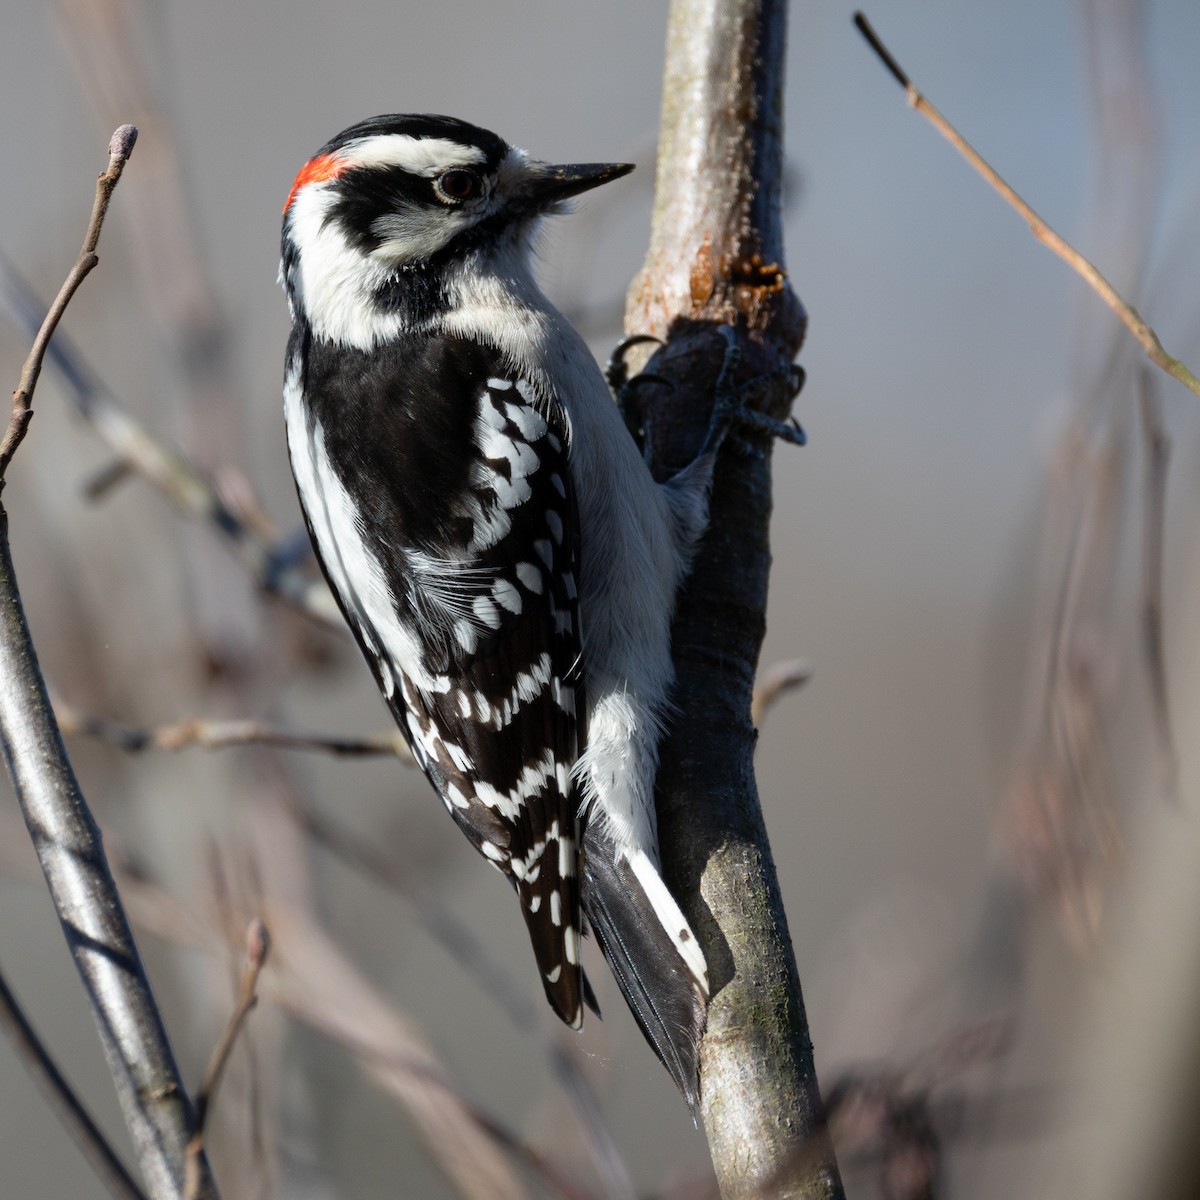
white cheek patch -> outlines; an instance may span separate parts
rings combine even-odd
[[[292,238],[302,250],[297,267],[288,278],[315,333],[337,343],[367,350],[395,337],[402,329],[399,316],[381,310],[374,299],[395,268],[434,256],[452,240],[487,214],[497,202],[490,182],[481,200],[460,207],[399,204],[373,221],[371,229],[381,244],[369,254],[354,245],[328,216],[337,192],[336,177],[356,168],[379,169],[395,167],[426,179],[455,168],[477,168],[487,165],[483,150],[446,139],[391,134],[367,137],[338,150],[335,176],[319,176],[297,188],[289,199],[287,217]]]
[[[473,224],[478,214],[474,212],[445,209],[431,209],[415,206],[404,206],[383,214],[372,223],[371,231],[382,243],[370,256],[374,260],[394,265],[428,259],[444,248],[453,238]]]
[[[400,317],[380,310],[374,301],[374,294],[387,278],[387,266],[374,262],[351,244],[336,223],[327,219],[333,195],[329,184],[311,183],[297,193],[287,213],[291,238],[304,249],[288,278],[298,292],[300,304],[315,334],[333,342],[366,350],[397,336],[401,326]]]

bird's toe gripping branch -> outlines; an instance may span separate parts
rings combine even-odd
[[[787,387],[790,400],[799,393],[805,380],[805,371],[796,363],[787,363],[740,383],[735,382],[743,355],[734,328],[722,326],[721,331],[726,343],[725,356],[715,385],[713,414],[700,456],[717,452],[733,429],[737,428],[745,433],[778,438],[793,445],[802,446],[807,443],[807,435],[794,417],[783,423],[751,404],[782,383]],[[751,453],[762,453],[743,438],[741,447]]]
[[[798,395],[805,381],[805,371],[798,364],[788,363],[740,383],[735,379],[743,357],[734,328],[722,326],[721,331],[726,343],[726,350],[714,391],[714,408],[705,440],[697,458],[716,454],[734,428],[761,438],[777,437],[791,445],[804,446],[808,436],[794,417],[781,422],[754,405],[781,384],[787,388],[789,400]],[[645,344],[665,345],[660,338],[641,334],[625,338],[615,346],[603,372],[628,429],[649,464],[654,460],[646,417],[646,393],[658,388],[678,389],[673,381],[660,374],[645,371],[630,378],[626,355],[631,348]],[[748,437],[739,440],[740,449],[752,455],[762,452]]]
[[[604,368],[604,376],[628,430],[649,466],[653,458],[646,418],[646,391],[664,387],[673,393],[677,386],[664,376],[648,372],[642,372],[630,378],[626,355],[631,348],[645,344],[664,345],[662,340],[652,335],[640,334],[624,338],[617,344]]]
[[[622,339],[614,348],[604,369],[604,375],[609,387],[618,401],[629,380],[629,372],[626,357],[629,350],[638,345],[653,344],[660,346],[664,345],[662,339],[650,334],[635,334]]]

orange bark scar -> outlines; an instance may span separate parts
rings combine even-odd
[[[706,233],[697,254],[689,275],[689,291],[694,313],[703,309],[710,299],[715,289],[714,269],[711,236]]]

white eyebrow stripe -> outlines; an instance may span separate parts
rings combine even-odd
[[[450,168],[485,164],[487,158],[482,149],[441,138],[423,138],[400,134],[372,135],[353,142],[335,152],[350,167],[399,167],[413,174],[425,176],[432,176]]]

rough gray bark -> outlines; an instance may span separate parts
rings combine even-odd
[[[707,954],[713,993],[701,1055],[701,1109],[722,1196],[841,1197],[837,1166],[822,1123],[819,1093],[797,971],[753,775],[754,732],[749,709],[764,625],[769,564],[768,525],[771,508],[770,441],[762,435],[735,429],[720,458],[712,494],[711,525],[679,605],[673,634],[680,712],[664,747],[658,779],[659,821],[666,875]],[[727,344],[721,326],[733,326],[742,353],[739,382],[767,376],[770,384],[746,392],[754,406],[777,418],[786,418],[794,389],[785,371],[802,342],[806,318],[784,272],[781,219],[782,107],[786,0],[673,0],[670,15],[653,231],[648,257],[627,299],[626,332],[654,334],[667,342],[647,366],[677,388],[639,387],[634,398],[657,401],[641,413],[658,474],[666,475],[691,459],[703,436]]]

